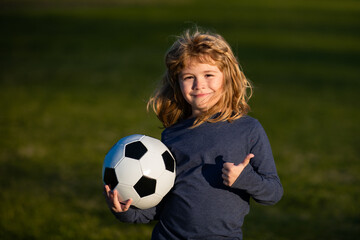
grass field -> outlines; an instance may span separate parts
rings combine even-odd
[[[232,45],[245,73],[255,85],[255,93],[250,102],[252,109],[251,115],[259,119],[268,133],[285,193],[283,198],[276,206],[264,207],[253,202],[250,214],[245,218],[244,235],[245,240],[326,239],[356,239],[360,233],[360,155],[359,101],[360,79],[360,1],[247,0],[243,1],[122,1],[52,1],[52,5],[45,1],[3,1],[0,5],[0,205],[0,239],[150,239],[153,225],[132,225],[117,222],[108,210],[102,195],[101,168],[106,151],[120,138],[135,133],[147,134],[159,138],[162,129],[154,114],[146,112],[146,102],[164,70],[163,56],[176,35],[195,24],[222,34]]]

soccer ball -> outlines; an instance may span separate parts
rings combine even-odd
[[[157,205],[173,186],[175,178],[175,160],[169,150],[160,140],[144,135],[135,134],[120,139],[110,150],[107,154],[104,160],[102,172],[103,183],[109,185],[112,190],[116,189],[119,194],[120,201],[124,201],[130,198],[133,199],[132,205],[141,209],[146,209]]]

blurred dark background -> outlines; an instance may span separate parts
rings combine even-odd
[[[165,70],[163,59],[175,36],[187,29],[196,26],[219,33],[230,43],[246,75],[255,84],[254,95],[250,102],[252,109],[250,115],[260,120],[270,139],[279,174],[285,189],[284,198],[276,206],[266,207],[252,202],[251,213],[245,218],[244,239],[355,239],[360,233],[360,197],[359,126],[358,93],[360,89],[360,2],[355,0],[335,1],[316,0],[312,1],[291,0],[197,1],[184,0],[170,1],[161,0],[85,1],[6,0],[0,2],[0,205],[0,239],[149,239],[153,225],[135,225],[119,223],[108,210],[102,195],[101,169],[105,154],[118,139],[131,134],[138,133],[160,138],[161,125],[154,115],[146,111],[146,102]]]

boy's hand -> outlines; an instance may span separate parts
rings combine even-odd
[[[106,186],[105,184],[103,193],[104,195],[109,208],[115,212],[119,213],[120,212],[124,212],[128,210],[132,202],[132,199],[129,199],[124,202],[120,202],[118,196],[118,192],[115,190],[111,191],[110,187],[107,184]]]
[[[223,164],[222,175],[224,185],[231,187],[233,183],[234,183],[241,173],[245,167],[249,164],[250,160],[250,159],[254,157],[254,154],[248,154],[242,163],[235,165],[234,163],[226,162]]]

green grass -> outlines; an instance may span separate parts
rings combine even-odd
[[[146,102],[164,70],[163,55],[177,34],[195,24],[222,34],[231,44],[246,74],[255,84],[255,93],[250,102],[252,109],[251,115],[259,119],[268,133],[285,193],[283,199],[275,206],[265,207],[252,202],[251,213],[245,218],[244,239],[355,239],[360,233],[360,195],[359,128],[358,93],[360,89],[360,3],[356,1],[284,1],[188,1],[125,1],[118,3],[93,0],[87,3],[69,1],[48,3],[36,0],[23,2],[2,2],[0,11],[0,136],[0,239],[149,239],[153,225],[135,225],[119,223],[109,212],[102,195],[101,168],[106,151],[120,138],[137,132],[160,138],[161,125],[153,114],[146,112]]]

